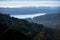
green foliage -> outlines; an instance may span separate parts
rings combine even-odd
[[[30,36],[26,35],[20,31],[19,30],[9,29],[8,30],[4,30],[6,31],[4,32],[0,35],[0,40],[31,40],[32,38]],[[29,37],[29,38],[28,39],[28,37]]]
[[[45,34],[45,33],[46,32],[42,31],[37,35],[36,36],[34,39],[35,40],[44,40]]]

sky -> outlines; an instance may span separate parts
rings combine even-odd
[[[45,6],[52,7],[56,7],[56,6],[60,7],[60,0],[0,0],[0,7],[7,7],[11,8],[18,7],[27,7],[31,6],[32,7],[37,6],[35,7],[41,6]]]
[[[0,0],[1,1],[60,1],[60,0]]]
[[[54,7],[60,7],[60,1],[8,1],[10,2],[6,1],[0,1],[0,7],[7,7],[11,8],[18,7],[16,8],[21,7],[32,7],[36,6],[37,7],[41,6]]]

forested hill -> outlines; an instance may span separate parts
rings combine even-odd
[[[0,14],[0,36],[2,36],[2,39],[4,39],[4,40],[7,38],[8,40],[10,39],[13,39],[14,40],[14,37],[16,37],[18,35],[18,39],[15,39],[17,40],[20,39],[23,40],[24,37],[26,37],[24,40],[26,39],[26,40],[29,40],[29,38],[32,39],[30,36],[35,36],[36,34],[43,30],[42,29],[43,29],[43,25],[42,24],[31,23],[23,19],[17,19],[18,18],[10,17],[10,15],[9,14]],[[28,35],[28,39],[27,36],[24,35]],[[22,39],[21,36],[23,37]],[[19,35],[21,35],[19,36]],[[29,35],[31,35],[29,36]],[[12,36],[10,37],[10,36]],[[8,39],[8,38],[10,38]],[[10,34],[9,34],[10,33]],[[13,37],[13,38],[12,37]],[[19,38],[20,37],[20,38]],[[27,39],[26,38],[27,38]]]
[[[0,14],[0,23],[2,23],[2,26],[3,24],[7,25],[7,27],[12,28],[13,29],[23,30],[25,32],[25,31],[28,32],[28,31],[35,31],[36,30],[37,31],[39,29],[41,30],[43,28],[43,25],[42,24],[37,24],[37,23],[29,22],[23,19],[18,19],[18,18],[10,17],[8,14]],[[22,28],[24,28],[22,29]],[[29,30],[27,31],[27,30]],[[26,29],[26,30],[25,30]]]
[[[55,31],[50,28],[46,28],[42,25],[44,24],[39,24],[31,22],[29,22],[23,19],[13,18],[15,17],[10,17],[10,15],[8,14],[0,14],[0,40],[55,40],[56,39],[57,40],[57,38],[54,37],[56,34]],[[55,35],[52,34],[54,34],[55,32]],[[58,38],[60,37],[59,35]]]
[[[50,13],[52,14],[47,14],[40,16],[34,17],[33,19],[29,18],[26,19],[27,21],[36,23],[40,24],[44,24],[45,26],[53,28],[57,26],[58,24],[60,26],[60,13]],[[60,27],[58,27],[56,28],[60,28]]]

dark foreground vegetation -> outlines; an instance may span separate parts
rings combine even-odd
[[[45,28],[43,24],[39,24],[31,22],[29,22],[23,19],[18,19],[13,17],[9,17],[11,16],[7,14],[0,14],[0,40],[60,40],[60,30],[48,28],[48,26],[46,29],[46,26]]]

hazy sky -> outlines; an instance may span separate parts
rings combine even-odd
[[[60,0],[0,0],[1,1],[60,1]]]
[[[10,2],[6,1],[2,1],[1,3],[0,1],[0,7],[7,7],[11,8],[18,7],[32,7],[36,6],[37,7],[41,6],[54,7],[60,7],[60,2],[58,1],[8,1]]]
[[[0,0],[0,7],[10,7],[10,8],[14,7],[12,8],[17,7],[26,7],[33,6],[31,7],[35,6],[37,7],[40,6],[45,6],[52,7],[56,7],[56,6],[60,7],[60,0]]]

